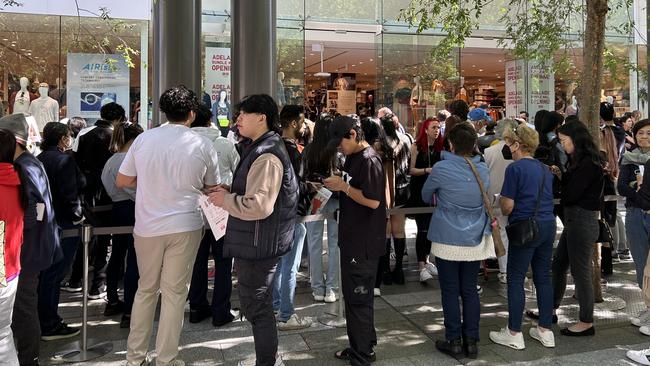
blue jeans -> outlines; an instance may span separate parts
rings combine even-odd
[[[38,307],[39,319],[42,333],[47,333],[54,330],[63,320],[58,314],[58,309],[60,294],[60,284],[69,270],[74,259],[80,241],[80,237],[64,238],[60,241],[63,254],[63,258],[40,273],[38,291]],[[78,226],[62,223],[60,226],[62,230],[73,229],[77,229]],[[83,255],[80,251],[79,256]]]
[[[638,287],[642,287],[643,281],[644,269],[650,248],[650,242],[649,238],[650,228],[650,215],[646,214],[642,209],[634,207],[628,207],[625,222],[626,234],[627,236],[629,249],[635,264]]]
[[[294,240],[292,248],[280,258],[273,281],[273,310],[279,310],[278,321],[287,321],[294,312],[294,299],[296,283],[296,276],[299,268],[306,231],[304,223],[296,223],[294,229]]]
[[[467,338],[479,340],[480,303],[477,288],[477,274],[480,267],[480,261],[471,261],[467,262],[453,261],[446,260],[436,257],[436,265],[438,269],[438,275],[441,291],[445,330],[445,337],[447,341],[451,341],[463,338]],[[461,317],[459,297],[462,299],[462,308],[463,312]]]
[[[323,282],[323,257],[322,252],[324,221],[318,221],[306,223],[309,258],[310,281],[313,293],[317,295],[325,295],[329,289],[333,290],[338,288],[338,275],[339,259],[338,236],[338,223],[332,219],[327,219],[328,265],[325,284]],[[323,208],[322,213],[333,213],[339,208],[339,200],[331,198]]]
[[[550,274],[552,253],[556,230],[556,221],[552,221],[538,221],[539,236],[537,240],[524,247],[510,246],[508,250],[507,265],[508,307],[509,315],[508,326],[511,331],[521,332],[522,324],[522,316],[525,305],[524,278],[530,263],[533,274],[533,279],[535,286],[540,318],[539,325],[545,328],[551,328],[552,324],[553,300],[553,288]]]

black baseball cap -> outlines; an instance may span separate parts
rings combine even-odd
[[[350,131],[358,122],[352,117],[340,115],[342,116],[335,117],[333,121],[329,127],[329,139],[328,148],[337,148],[340,144],[342,139],[348,137]]]

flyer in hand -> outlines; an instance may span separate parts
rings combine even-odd
[[[228,212],[221,208],[216,206],[209,202],[208,196],[204,195],[201,195],[198,200],[199,206],[203,212],[209,224],[214,236],[215,240],[218,240],[224,236],[226,232],[227,223],[228,219]]]

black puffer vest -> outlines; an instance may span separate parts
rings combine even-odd
[[[250,221],[243,220],[230,216],[227,225],[227,230],[224,242],[224,257],[232,257],[246,259],[263,259],[281,256],[290,250],[293,240],[295,219],[297,214],[298,190],[298,183],[282,138],[276,132],[267,132],[267,133],[243,149],[242,157],[233,177],[231,192],[240,195],[245,195],[248,172],[251,166],[257,158],[264,154],[273,154],[281,161],[283,168],[282,184],[271,215],[262,220]]]

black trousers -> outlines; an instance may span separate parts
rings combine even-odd
[[[350,355],[352,366],[370,365],[370,356],[377,341],[374,325],[374,296],[373,289],[380,259],[364,259],[348,257],[341,255],[341,273],[342,289],[344,297],[348,336],[351,350]]]
[[[279,257],[257,260],[234,259],[238,277],[238,289],[242,313],[251,324],[253,333],[256,357],[256,366],[273,366],[275,363],[278,345],[278,337],[276,323],[272,305],[272,285]]]
[[[218,322],[225,321],[232,317],[230,312],[231,305],[230,301],[232,289],[231,271],[233,262],[232,258],[223,258],[223,238],[218,241],[215,240],[211,230],[206,230],[199,247],[193,269],[192,277],[188,296],[191,309],[207,308],[211,308],[213,319]],[[215,262],[215,269],[214,286],[211,304],[207,301],[208,278],[208,260],[211,251]]]
[[[38,309],[38,294],[39,274],[23,271],[18,278],[18,285],[13,312],[12,323],[12,329],[19,361],[21,366],[33,366],[39,364],[39,360],[40,334],[41,336]]]

